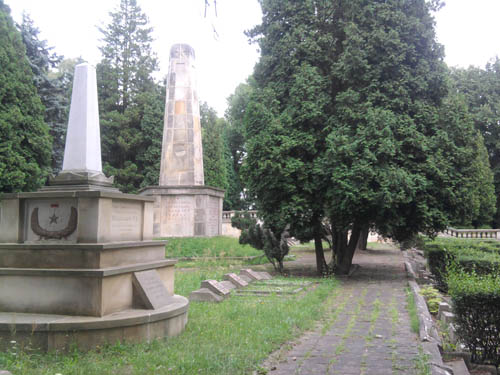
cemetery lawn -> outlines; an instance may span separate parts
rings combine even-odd
[[[116,374],[124,375],[197,374],[247,374],[259,369],[259,364],[273,351],[305,330],[313,328],[316,321],[322,318],[328,305],[325,300],[333,298],[339,285],[336,279],[288,278],[285,280],[297,283],[308,280],[317,282],[308,293],[283,296],[274,295],[266,296],[232,296],[218,304],[196,302],[190,303],[187,328],[179,337],[140,344],[118,344],[102,347],[90,352],[82,353],[76,350],[66,354],[41,354],[28,349],[22,350],[12,343],[12,350],[0,353],[0,369],[6,369],[17,375],[25,374],[34,375],[93,375]],[[201,281],[207,279],[222,279],[223,274],[238,270],[230,267],[219,267],[208,269],[195,269],[184,272],[176,272],[175,293],[186,296],[192,291],[199,288]]]
[[[209,237],[170,238],[166,239],[168,242],[166,246],[166,257],[249,257],[258,256],[263,254],[263,252],[254,248],[249,245],[243,245],[239,244],[238,239],[224,236],[218,236],[216,237]]]

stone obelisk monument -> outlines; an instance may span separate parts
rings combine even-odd
[[[64,350],[76,343],[80,349],[89,349],[99,345],[121,341],[148,341],[158,337],[171,336],[182,332],[187,321],[188,299],[174,294],[174,260],[165,259],[164,249],[165,241],[153,241],[154,198],[121,193],[111,187],[111,180],[103,175],[101,165],[99,124],[95,68],[87,64],[76,66],[62,173],[50,180],[50,185],[36,192],[4,194],[0,202],[0,350],[5,350],[11,340],[43,350]]]
[[[196,87],[195,54],[193,48],[186,44],[176,44],[171,47],[167,91],[159,185],[155,187],[151,186],[142,190],[140,194],[155,196],[154,235],[160,237],[209,236],[221,235],[222,231],[222,203],[224,191],[220,189],[204,186],[202,139],[198,97]]]

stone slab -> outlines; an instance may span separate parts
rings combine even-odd
[[[225,281],[221,281],[218,283],[227,289],[230,290],[236,289],[236,286],[231,282],[226,280]]]
[[[461,358],[450,362],[446,362],[445,364],[450,367],[451,367],[453,371],[453,375],[470,375],[470,373],[467,368],[463,359]]]
[[[251,269],[241,269],[240,272],[240,276],[243,275],[244,275],[254,280],[258,281],[263,280],[263,277],[259,274],[261,273],[256,272]]]
[[[138,293],[138,295],[145,306],[149,309],[157,309],[167,305],[170,301],[170,297],[166,288],[159,276],[156,270],[147,270],[149,271],[134,272],[132,281],[135,289]]]
[[[443,312],[452,312],[451,306],[446,302],[440,302],[439,305],[437,316],[437,317],[440,321]]]
[[[230,290],[226,288],[223,284],[215,280],[205,280],[201,282],[201,288],[205,288],[223,297],[224,297],[230,294]]]
[[[443,311],[441,315],[440,319],[443,323],[448,324],[452,323],[454,320],[455,315],[452,313],[447,311]]]
[[[241,275],[238,276],[243,280],[248,284],[249,284],[255,281],[255,280],[251,278],[246,275],[239,274]]]
[[[236,288],[240,288],[248,286],[248,282],[234,273],[228,273],[224,275],[224,279],[231,282]]]
[[[192,292],[189,297],[190,302],[191,301],[206,302],[221,302],[225,299],[223,297],[218,295],[210,290],[206,288],[202,288]]]
[[[269,273],[264,271],[265,272],[257,272],[257,274],[259,274],[261,276],[262,280],[271,280],[272,278],[272,277]]]

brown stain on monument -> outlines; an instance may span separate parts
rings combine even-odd
[[[65,239],[69,236],[76,230],[77,224],[78,213],[75,207],[71,207],[71,212],[69,220],[67,226],[61,230],[55,231],[50,231],[45,229],[40,226],[38,216],[38,207],[35,207],[31,215],[31,227],[32,231],[40,237],[40,239],[60,239],[65,238]]]
[[[175,112],[173,112],[177,115],[183,115],[187,114],[186,107],[186,102],[181,100],[182,101],[175,101]]]

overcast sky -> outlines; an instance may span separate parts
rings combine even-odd
[[[217,17],[212,5],[204,17],[204,0],[138,0],[139,4],[150,20],[155,40],[153,47],[160,60],[160,77],[167,75],[169,48],[174,43],[188,43],[195,49],[200,100],[206,101],[223,116],[226,107],[226,100],[238,84],[244,81],[251,73],[258,58],[257,46],[249,44],[244,32],[260,22],[261,12],[257,0],[217,0]],[[101,36],[97,28],[106,26],[110,20],[108,13],[118,6],[120,0],[4,0],[11,8],[13,18],[20,23],[23,10],[29,13],[35,24],[40,30],[42,38],[47,40],[49,45],[55,47],[56,52],[67,57],[82,57],[94,65],[100,60],[99,45]],[[497,19],[500,12],[500,0],[447,0],[447,5],[436,14],[438,41],[445,45],[446,61],[449,65],[465,67],[472,65],[483,67],[490,59],[500,55],[500,23]]]

